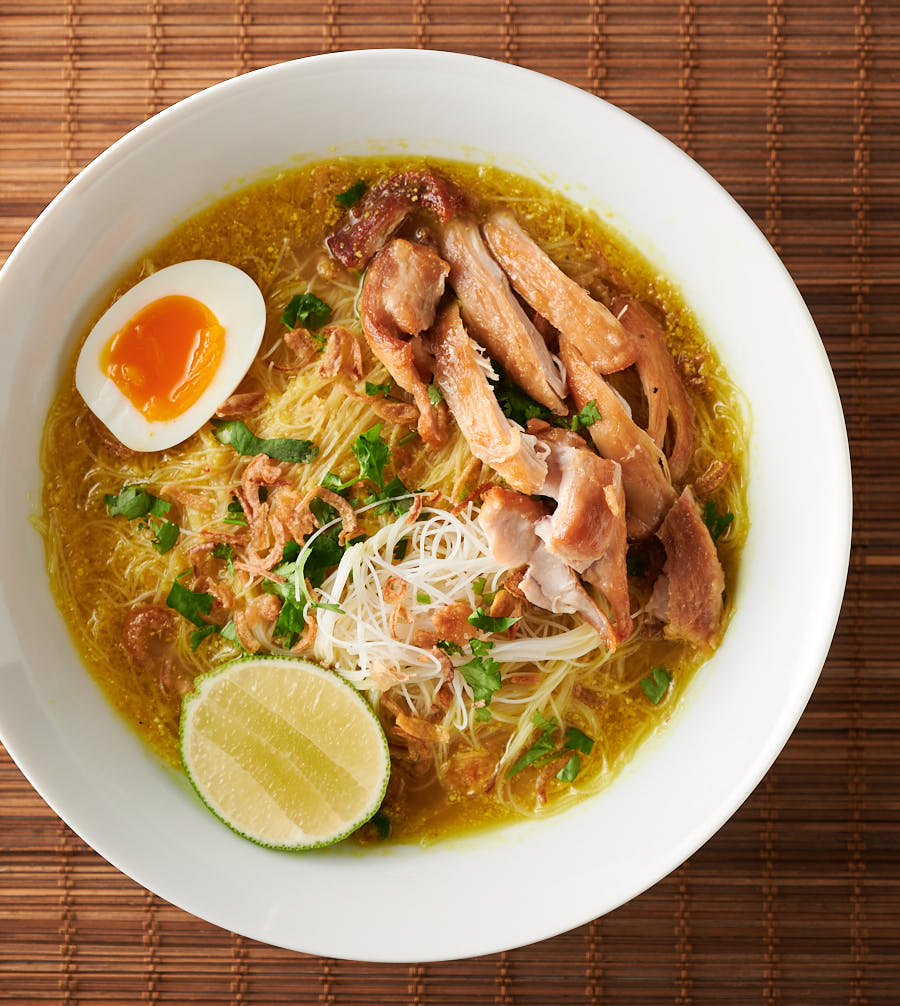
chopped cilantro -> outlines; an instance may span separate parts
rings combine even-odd
[[[382,424],[378,423],[360,435],[351,448],[360,466],[360,477],[372,480],[380,489],[384,489],[384,469],[389,461],[391,456],[390,448],[381,436]]]
[[[476,637],[470,639],[469,642],[472,653],[476,656],[486,656],[495,644],[489,641],[481,640]]]
[[[535,401],[515,386],[503,380],[495,390],[496,397],[504,415],[525,428],[529,419],[536,418],[549,421],[554,417],[549,409]]]
[[[374,509],[374,514],[383,514],[389,511],[399,516],[408,511],[411,507],[413,502],[408,489],[396,475],[382,490],[367,497],[366,501],[367,505],[384,499],[383,505]]]
[[[487,632],[501,632],[507,630],[521,618],[517,617],[503,617],[495,618],[488,615],[482,607],[477,607],[475,611],[468,617],[468,621],[477,628]]]
[[[220,635],[243,650],[243,646],[238,638],[234,622],[231,620],[223,626],[220,631]]]
[[[650,676],[641,679],[640,683],[642,689],[649,699],[654,705],[658,705],[666,693],[672,680],[672,676],[668,669],[664,667],[656,667],[651,669]]]
[[[562,768],[556,773],[555,778],[563,782],[570,783],[574,781],[580,770],[580,759],[578,754],[575,752]]]
[[[569,727],[566,732],[563,747],[572,750],[579,751],[585,754],[590,754],[594,745],[594,740],[575,727]]]
[[[230,575],[234,576],[234,568],[233,561],[234,551],[232,545],[220,542],[215,544],[212,553],[213,557],[225,560],[229,571]]]
[[[704,505],[702,513],[702,518],[710,533],[712,539],[715,544],[721,536],[729,527],[734,519],[734,514],[730,512],[720,514],[714,501],[707,501]]]
[[[577,413],[570,417],[568,424],[570,430],[575,431],[582,427],[586,427],[601,420],[601,415],[597,407],[595,400],[591,400]],[[554,421],[554,425],[560,425],[559,421]]]
[[[433,406],[437,406],[444,398],[442,391],[436,384],[430,384],[427,388],[427,394],[430,402]]]
[[[165,602],[167,606],[180,614],[197,627],[197,631],[192,632],[190,636],[190,644],[192,649],[196,649],[200,642],[209,635],[220,631],[220,627],[207,621],[203,616],[210,613],[214,600],[213,595],[203,592],[194,592],[182,584],[179,577],[174,580]]]
[[[297,604],[293,599],[285,599],[278,618],[272,631],[275,638],[286,638],[289,646],[294,645],[295,637],[300,635],[305,629],[306,623],[303,613],[303,604]]]
[[[128,520],[150,515],[163,518],[169,511],[172,504],[149,493],[143,486],[137,485],[123,487],[117,495],[108,494],[103,497],[110,516],[125,516]]]
[[[489,709],[486,707],[477,707],[475,710],[475,720],[478,722],[485,722],[491,720],[492,715]]]
[[[239,420],[226,420],[212,419],[213,434],[220,443],[231,446],[242,456],[255,456],[261,453],[280,462],[306,463],[314,459],[319,450],[311,441],[285,438],[262,439],[254,435],[244,423]]]
[[[450,655],[462,655],[464,652],[463,648],[453,641],[447,640],[437,640],[435,645]]]
[[[407,553],[409,545],[409,539],[405,538],[401,538],[395,545],[393,551],[393,560],[396,562],[402,561],[405,557]]]
[[[367,396],[376,396],[381,395],[385,397],[388,397],[392,384],[392,380],[390,379],[385,383],[379,384],[366,381],[365,384],[365,392]]]
[[[282,314],[282,321],[288,328],[293,329],[299,325],[313,332],[325,325],[331,318],[332,310],[330,306],[312,293],[308,292],[293,296]]]
[[[483,577],[477,577],[472,582],[474,593],[478,595],[483,594],[486,584],[486,579]]]
[[[431,599],[430,595],[422,591],[418,591],[416,596],[418,603],[425,604],[431,604]]]
[[[540,712],[536,712],[533,718],[533,723],[542,730],[538,738],[528,749],[511,767],[506,773],[507,777],[511,777],[530,766],[552,754],[554,750],[553,735],[557,728],[556,719],[547,720]]]
[[[223,523],[244,526],[248,524],[242,505],[237,499],[233,499],[227,506],[227,510],[228,516],[223,519]]]
[[[157,525],[155,529],[155,535],[151,540],[151,544],[160,554],[164,554],[170,550],[175,544],[179,535],[179,529],[178,525],[171,521],[165,521]]]
[[[476,656],[468,662],[459,666],[458,669],[473,690],[474,699],[476,703],[483,702],[486,707],[490,704],[493,693],[501,688],[501,681],[498,662],[487,656],[481,657]]]
[[[323,609],[343,615],[347,613],[338,605],[333,603],[321,602],[312,602],[310,605],[311,608]]]
[[[344,208],[348,208],[352,206],[362,197],[366,190],[366,182],[360,178],[351,186],[346,190],[340,193],[335,196],[335,202]]]

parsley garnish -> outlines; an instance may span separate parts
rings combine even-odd
[[[220,631],[220,635],[238,647],[243,650],[244,648],[238,637],[234,622],[231,620],[223,626]]]
[[[710,533],[713,543],[717,542],[720,537],[728,528],[734,520],[734,514],[730,512],[720,514],[714,501],[707,501],[704,505],[702,513],[702,518]]]
[[[557,724],[555,718],[548,721],[540,712],[536,711],[533,717],[533,723],[543,730],[538,738],[531,746],[511,767],[506,774],[508,778],[517,774],[521,771],[552,754],[554,750],[553,735],[557,728]]]
[[[477,628],[487,632],[501,632],[507,630],[521,618],[519,617],[507,617],[495,618],[488,615],[481,607],[477,607],[475,611],[468,617],[468,621]]]
[[[123,516],[129,519],[133,519],[149,515],[163,517],[170,511],[171,504],[149,493],[143,486],[137,485],[123,487],[117,495],[108,494],[103,497],[110,516]]]
[[[550,410],[535,401],[515,386],[502,380],[495,390],[496,397],[501,409],[506,416],[524,428],[530,418],[538,418],[549,422],[554,418]]]
[[[484,656],[488,654],[490,650],[494,648],[495,643],[488,641],[476,638],[470,638],[469,643],[473,655],[478,656]]]
[[[392,379],[389,379],[386,383],[380,384],[365,381],[365,392],[367,396],[376,396],[381,395],[385,397],[388,397],[392,384]]]
[[[211,555],[216,558],[225,559],[230,575],[234,576],[234,568],[233,561],[234,551],[232,546],[228,544],[219,542],[215,544]]]
[[[316,331],[328,322],[331,318],[332,310],[330,306],[312,293],[306,293],[293,296],[282,314],[282,322],[289,328],[293,329],[300,325],[312,332]]]
[[[487,656],[475,656],[473,659],[457,668],[463,675],[466,681],[473,690],[474,699],[476,703],[484,702],[484,707],[489,707],[493,693],[501,688],[501,681],[498,662]]]
[[[239,500],[234,499],[227,506],[228,517],[223,518],[223,523],[244,526],[248,524],[242,505]]]
[[[344,208],[348,208],[355,204],[363,195],[366,190],[366,182],[360,178],[351,186],[343,192],[335,196],[335,202]]]
[[[601,415],[596,405],[596,400],[591,400],[577,413],[570,417],[568,423],[568,428],[573,431],[577,430],[581,427],[586,427],[601,420]],[[565,425],[565,420],[560,421],[558,416],[553,425]]]
[[[214,599],[213,595],[203,592],[194,592],[183,585],[180,581],[180,577],[186,574],[182,573],[174,581],[165,602],[166,606],[176,611],[197,627],[197,631],[191,633],[190,638],[191,649],[196,649],[200,642],[209,635],[220,631],[220,627],[208,621],[201,616],[210,614]]]
[[[444,398],[442,391],[436,384],[430,384],[427,388],[427,394],[430,402],[433,406],[437,406]]]
[[[555,776],[555,778],[563,782],[571,783],[577,776],[580,770],[580,758],[576,752],[571,757]]]
[[[264,454],[273,459],[282,462],[307,463],[316,457],[319,449],[311,441],[285,438],[262,439],[254,435],[241,420],[224,420],[212,419],[213,434],[220,443],[232,446],[238,454],[245,456],[254,456]]]
[[[585,754],[591,754],[594,744],[594,740],[575,727],[569,727],[566,732],[563,747],[570,750],[579,751]]]
[[[642,689],[649,699],[654,705],[658,705],[666,693],[672,680],[672,676],[668,669],[664,667],[656,667],[651,669],[650,676],[641,679],[640,683]]]
[[[378,423],[360,435],[351,448],[360,466],[360,478],[367,478],[373,481],[380,489],[384,489],[384,469],[389,461],[391,456],[390,448],[380,435],[383,424]]]

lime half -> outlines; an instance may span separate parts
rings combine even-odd
[[[243,836],[265,846],[293,850],[314,848],[338,842],[364,823],[376,812],[383,798],[391,769],[388,748],[382,728],[366,699],[338,675],[305,660],[276,657],[238,659],[196,680],[193,691],[183,699],[180,732],[181,757],[188,776],[203,801],[224,823]]]

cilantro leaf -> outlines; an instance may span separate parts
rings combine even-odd
[[[555,719],[547,720],[540,712],[536,712],[533,719],[535,725],[543,729],[538,738],[524,754],[513,764],[506,774],[508,778],[513,776],[542,759],[552,754],[554,750],[553,735],[557,728]]]
[[[421,591],[417,591],[417,602],[423,604],[431,604],[431,599],[430,595],[425,592]]]
[[[493,642],[481,640],[476,637],[469,640],[470,647],[474,656],[486,656],[495,645]]]
[[[640,683],[642,689],[649,699],[654,705],[658,705],[666,693],[672,680],[672,676],[668,669],[664,667],[656,667],[651,669],[650,676],[641,679]]]
[[[393,551],[393,560],[396,562],[402,561],[405,557],[407,553],[409,545],[409,538],[401,538],[395,545]]]
[[[361,177],[351,186],[343,192],[335,196],[335,202],[344,208],[348,208],[355,204],[363,195],[367,188],[366,183]]]
[[[303,612],[303,604],[297,604],[292,598],[284,600],[279,616],[272,631],[274,637],[287,638],[289,645],[293,645],[295,638],[303,632],[306,626],[306,622]]]
[[[234,551],[232,545],[220,542],[215,544],[211,555],[216,558],[225,559],[230,575],[234,576],[234,568],[233,561]]]
[[[594,740],[575,727],[569,727],[566,732],[563,747],[570,750],[579,751],[585,754],[590,754],[594,745]]]
[[[476,703],[483,701],[485,706],[490,704],[493,693],[501,688],[501,681],[498,662],[489,657],[475,657],[467,663],[460,665],[458,669],[473,690],[474,699]]]
[[[264,454],[277,461],[299,463],[306,463],[314,459],[318,453],[318,448],[311,441],[285,438],[262,439],[254,435],[242,421],[212,419],[213,434],[220,443],[231,446],[242,456],[253,456]]]
[[[321,602],[312,602],[310,605],[311,608],[323,609],[343,615],[347,613],[338,605],[333,603]]]
[[[223,519],[222,523],[244,526],[248,524],[242,505],[239,500],[234,499],[227,505],[227,510],[228,516]]]
[[[379,384],[365,381],[365,392],[367,396],[376,396],[380,395],[388,397],[392,384],[392,378],[385,383]]]
[[[485,722],[491,720],[492,716],[490,710],[486,707],[477,707],[475,710],[475,720],[478,722]]]
[[[148,515],[163,517],[170,511],[171,504],[153,495],[140,485],[123,486],[119,493],[115,495],[108,494],[103,497],[110,516],[123,516],[130,520]]]
[[[495,390],[496,397],[504,415],[525,428],[529,419],[534,418],[550,421],[553,417],[549,409],[535,401],[515,386],[503,380]]]
[[[151,540],[151,544],[160,554],[164,554],[170,550],[175,544],[178,538],[180,531],[178,525],[171,521],[166,521],[159,524],[155,529],[155,535]]]
[[[210,613],[214,600],[213,595],[203,592],[195,592],[186,587],[176,578],[173,583],[165,602],[166,606],[181,614],[197,627],[203,628],[209,624],[202,616]]]
[[[220,632],[220,627],[212,623],[204,623],[201,627],[190,633],[189,642],[192,650],[195,650],[202,641],[210,635]]]
[[[359,479],[350,479],[347,483],[343,483],[339,477],[334,473],[329,471],[322,477],[321,485],[333,492],[340,493],[353,484]]]
[[[499,617],[495,618],[488,615],[480,605],[468,618],[468,621],[477,628],[487,632],[501,632],[507,630],[521,618],[519,617]]]
[[[370,820],[376,831],[379,839],[383,841],[389,837],[391,827],[389,818],[383,812],[379,810],[375,814]]]
[[[577,776],[581,768],[579,755],[576,752],[556,774],[555,778],[563,782],[572,783]]]
[[[449,640],[437,640],[435,645],[450,655],[462,655],[464,652],[463,648],[454,642]]]
[[[384,469],[391,457],[391,451],[386,442],[381,438],[382,423],[378,423],[360,435],[351,448],[360,466],[360,478],[366,478],[372,480],[380,489],[384,489]]]
[[[734,514],[730,512],[720,514],[714,501],[707,501],[704,505],[702,513],[702,518],[710,533],[712,539],[715,544],[721,536],[729,527],[734,519]]]
[[[442,391],[436,384],[430,384],[427,388],[428,399],[433,406],[437,406],[444,398]]]
[[[472,582],[473,590],[475,594],[479,595],[483,594],[486,584],[486,579],[483,577],[477,577]]]
[[[568,424],[570,430],[575,431],[582,427],[586,427],[601,420],[601,415],[596,404],[596,400],[591,400],[577,413],[570,417]]]
[[[235,625],[232,619],[223,626],[220,631],[220,635],[243,650],[244,648],[238,637]]]
[[[374,514],[383,514],[390,511],[398,516],[407,512],[411,507],[413,501],[406,486],[396,475],[382,490],[367,497],[366,502],[371,503],[381,500],[385,501],[383,505],[374,509]]]
[[[282,314],[282,321],[288,328],[293,329],[300,325],[314,333],[331,319],[332,309],[328,304],[310,292],[293,296]]]

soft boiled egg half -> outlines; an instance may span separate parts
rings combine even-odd
[[[265,300],[256,284],[241,269],[213,260],[191,260],[159,270],[132,287],[109,308],[91,330],[81,350],[75,372],[76,387],[90,409],[125,446],[139,452],[159,451],[176,445],[200,429],[237,387],[258,352],[266,322]]]

